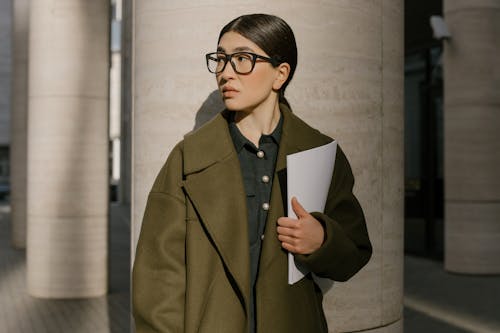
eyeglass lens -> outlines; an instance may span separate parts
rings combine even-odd
[[[242,74],[246,74],[251,72],[253,68],[254,64],[254,58],[250,53],[241,52],[230,55],[230,61],[233,68],[237,73]],[[217,53],[209,55],[207,62],[209,70],[213,73],[218,73],[223,71],[225,67],[227,60],[229,56],[223,53]]]

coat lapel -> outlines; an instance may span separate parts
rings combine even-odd
[[[223,117],[228,115],[224,113],[218,115],[208,124],[192,134],[186,136],[184,142],[184,171],[186,178],[183,184],[186,193],[200,217],[201,222],[215,246],[221,258],[234,280],[245,303],[247,305],[250,290],[249,251],[248,232],[245,193],[238,157],[235,151],[227,126],[227,121]]]

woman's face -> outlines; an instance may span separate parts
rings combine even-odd
[[[216,80],[224,102],[227,109],[235,111],[251,111],[263,104],[278,98],[277,90],[283,85],[279,67],[275,68],[268,62],[257,59],[253,71],[247,74],[240,74],[236,73],[230,63],[228,62],[224,70],[216,75]],[[228,54],[244,51],[251,52],[264,56],[269,57],[261,48],[251,41],[238,33],[230,31],[224,34],[221,38],[218,45],[218,50]]]

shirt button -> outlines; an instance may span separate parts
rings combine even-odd
[[[263,203],[262,205],[262,209],[266,211],[269,210],[269,203]]]
[[[264,241],[265,236],[263,233],[260,237],[262,241],[263,239]]]
[[[263,183],[268,183],[270,180],[269,176],[265,175],[261,177],[261,179]]]
[[[257,152],[257,156],[260,158],[263,158],[265,154],[264,155],[264,151],[260,150]]]

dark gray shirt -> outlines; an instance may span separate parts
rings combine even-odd
[[[229,129],[240,163],[241,171],[246,195],[250,257],[250,267],[251,297],[249,307],[250,332],[254,333],[256,328],[255,307],[255,283],[257,278],[259,261],[267,214],[271,204],[269,204],[274,173],[282,129],[283,117],[281,116],[278,124],[272,133],[268,135],[262,135],[259,140],[259,147],[257,147],[240,132],[234,121],[234,113],[230,116]]]

